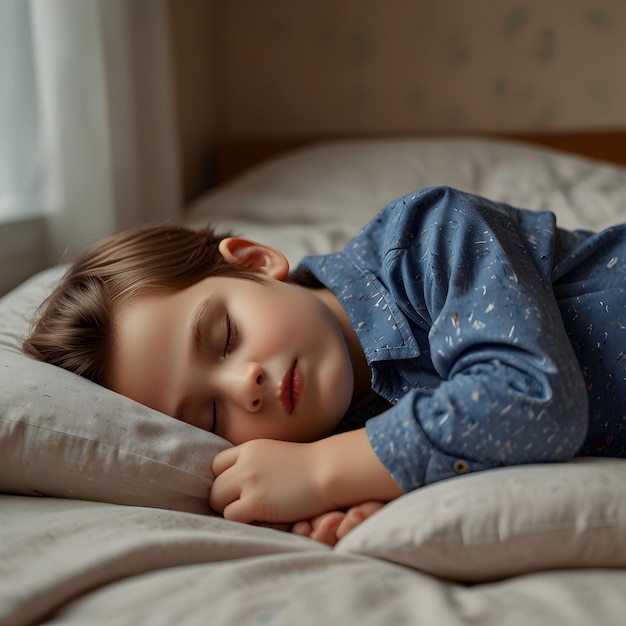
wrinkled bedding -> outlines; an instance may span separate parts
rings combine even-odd
[[[209,512],[205,497],[211,485],[210,459],[228,443],[185,424],[181,424],[55,368],[33,363],[18,351],[36,305],[59,277],[58,271],[45,272],[0,301],[0,625],[63,624],[167,625],[324,624],[558,625],[623,624],[626,577],[626,460],[580,458],[570,463],[496,469],[436,483],[391,502],[332,548],[287,533],[225,521]],[[526,208],[554,210],[562,226],[598,229],[626,219],[626,169],[511,142],[435,139],[326,142],[274,159],[196,200],[184,218],[192,227],[214,222],[283,249],[294,264],[305,254],[336,250],[389,200],[421,186],[447,184]]]
[[[625,518],[623,507],[618,516],[622,529],[613,546],[621,552],[621,568],[570,569],[563,567],[473,585],[447,580],[386,558],[382,549],[377,557],[353,551],[348,545],[333,550],[311,540],[268,529],[242,525],[213,517],[158,509],[51,498],[1,496],[0,501],[1,572],[0,623],[13,625],[45,623],[64,624],[193,625],[204,623],[236,625],[251,624],[410,624],[559,625],[576,626],[623,624],[623,597],[626,592]],[[403,518],[404,532],[418,531],[421,520]],[[623,475],[623,467],[614,467],[615,475]],[[564,541],[557,533],[554,541]]]

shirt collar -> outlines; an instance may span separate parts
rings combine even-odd
[[[298,267],[307,269],[320,282],[334,293],[346,312],[364,350],[369,365],[377,361],[414,358],[420,355],[420,350],[411,330],[409,322],[398,307],[393,296],[388,289],[374,273],[363,267],[343,251],[335,254],[306,257]]]

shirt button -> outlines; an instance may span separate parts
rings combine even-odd
[[[469,465],[466,461],[462,460],[458,460],[454,462],[453,466],[453,470],[458,474],[463,474],[468,473],[470,469]]]

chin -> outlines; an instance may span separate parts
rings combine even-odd
[[[349,382],[345,382],[336,389],[335,402],[332,408],[329,412],[334,418],[331,430],[335,428],[343,418],[349,409],[351,405],[353,393],[353,381],[351,376]]]

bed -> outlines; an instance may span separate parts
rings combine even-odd
[[[309,624],[566,625],[623,624],[626,580],[626,460],[578,458],[571,463],[504,468],[446,480],[415,491],[385,506],[332,548],[277,530],[228,522],[211,513],[207,503],[211,457],[229,444],[213,435],[150,410],[66,372],[27,358],[18,350],[36,308],[63,270],[55,267],[37,275],[0,300],[0,625],[15,626],[38,624],[194,625]],[[194,228],[213,221],[284,250],[293,265],[305,254],[335,251],[388,201],[415,188],[443,183],[526,208],[554,210],[563,226],[598,229],[626,218],[626,167],[597,158],[567,153],[544,145],[506,138],[453,137],[325,139],[266,158],[192,201],[182,221]],[[623,159],[623,134],[605,144]],[[237,168],[225,157],[229,176]]]

